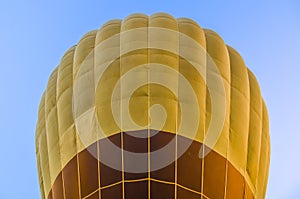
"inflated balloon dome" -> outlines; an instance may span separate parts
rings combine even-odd
[[[185,18],[175,18],[163,12],[149,16],[134,13],[123,20],[112,20],[103,25],[100,29],[89,32],[75,45],[66,52],[58,66],[51,75],[40,104],[36,132],[36,149],[40,189],[44,199],[156,199],[192,199],[196,198],[223,199],[264,198],[268,180],[270,156],[270,146],[268,113],[260,91],[259,85],[254,75],[246,66],[241,56],[232,48],[226,45],[218,34],[208,29],[203,29],[193,20]]]

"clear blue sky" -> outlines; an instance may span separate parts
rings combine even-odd
[[[194,19],[203,27],[212,29],[219,33],[227,44],[231,45],[241,53],[247,65],[255,74],[259,81],[263,95],[269,110],[271,129],[271,166],[267,199],[300,199],[300,193],[300,124],[300,60],[300,1],[296,0],[273,1],[269,0],[220,1],[212,0],[141,0],[112,0],[60,1],[56,0],[48,1],[31,0],[23,1],[10,0],[0,2],[0,58],[1,62],[0,83],[0,123],[1,142],[0,147],[0,199],[19,199],[23,198],[34,199],[40,198],[37,174],[35,152],[35,126],[37,118],[37,110],[40,98],[46,86],[48,78],[51,72],[59,62],[61,57],[67,49],[78,42],[81,36],[90,30],[99,28],[106,21],[113,18],[123,18],[132,13],[139,12],[150,14],[161,11],[167,12],[177,17],[188,17]]]

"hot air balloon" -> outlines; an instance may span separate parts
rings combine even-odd
[[[258,82],[237,51],[226,45],[219,35],[211,30],[201,28],[195,21],[185,18],[176,18],[163,12],[149,16],[138,14],[129,15],[125,20],[110,20],[98,30],[89,32],[74,46],[65,53],[56,69],[52,73],[40,103],[36,131],[36,149],[38,172],[41,194],[43,199],[199,199],[224,199],[264,198],[268,180],[270,149],[269,126],[267,108],[262,98]]]

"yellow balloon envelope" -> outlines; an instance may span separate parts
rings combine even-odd
[[[134,14],[129,16],[124,20],[113,20],[106,23],[99,29],[88,33],[73,47],[66,52],[57,68],[52,73],[40,104],[36,132],[36,149],[39,179],[42,198],[49,199],[162,199],[206,199],[223,199],[264,198],[268,180],[270,156],[270,146],[268,113],[255,77],[246,66],[240,55],[232,48],[226,45],[220,36],[211,30],[203,29],[195,22],[186,18],[175,18],[167,14],[159,13],[152,15]]]

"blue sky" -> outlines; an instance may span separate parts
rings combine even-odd
[[[99,28],[106,21],[113,18],[123,18],[132,13],[140,12],[150,14],[161,11],[169,13],[177,17],[188,17],[194,19],[203,27],[212,29],[219,33],[226,43],[234,47],[243,57],[247,65],[258,78],[264,98],[268,107],[271,127],[271,163],[269,183],[267,194],[267,199],[295,199],[300,198],[300,174],[299,170],[300,134],[300,103],[300,1],[296,0],[274,1],[269,0],[235,1],[231,0],[223,1],[211,0],[207,1],[199,0],[145,0],[141,1],[133,0],[64,1],[40,1],[34,0],[20,1],[0,1],[0,57],[1,61],[0,86],[0,122],[1,143],[0,148],[0,198],[18,199],[22,198],[39,199],[40,195],[37,176],[35,153],[35,126],[37,118],[37,110],[40,98],[46,86],[49,75],[67,49],[78,42],[81,36],[90,30]]]

